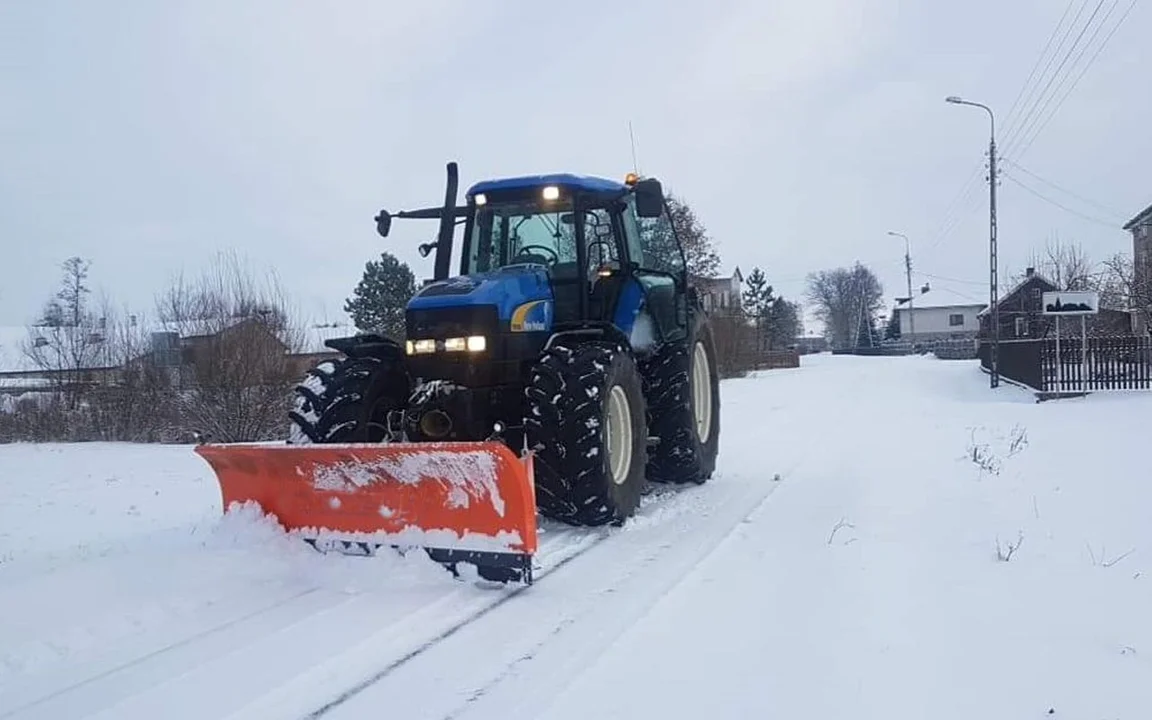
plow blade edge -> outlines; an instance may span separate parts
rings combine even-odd
[[[319,549],[340,545],[425,547],[434,560],[446,563],[467,562],[493,570],[506,569],[531,582],[531,558],[537,548],[536,508],[531,455],[521,459],[503,443],[493,442],[295,445],[200,445],[194,450],[210,464],[219,482],[225,511],[234,503],[256,503],[287,530],[297,532]]]

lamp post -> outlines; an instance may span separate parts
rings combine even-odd
[[[999,384],[998,355],[1000,329],[998,305],[997,262],[997,228],[996,205],[997,164],[995,137],[995,117],[991,108],[983,104],[965,100],[956,96],[948,96],[945,102],[961,105],[967,105],[984,109],[988,113],[990,120],[989,163],[990,201],[989,212],[990,308],[991,320],[990,368],[990,388],[997,388]]]
[[[888,236],[900,237],[905,240],[906,246],[905,263],[908,295],[909,333],[914,343],[915,330],[913,293],[912,288],[910,250],[910,242],[907,236],[899,232],[888,231]]]

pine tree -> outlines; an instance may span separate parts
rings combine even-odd
[[[742,303],[745,314],[754,321],[757,349],[763,349],[771,346],[772,326],[771,310],[775,302],[773,287],[767,283],[766,276],[759,267],[754,267],[745,281],[746,287],[742,296]]]
[[[346,300],[344,310],[349,313],[360,332],[376,332],[402,343],[405,338],[405,308],[407,303],[416,292],[415,276],[408,266],[389,253],[383,252],[379,260],[366,263],[364,274],[354,291],[352,297]]]
[[[743,292],[743,304],[745,312],[752,318],[761,319],[767,315],[768,309],[773,300],[773,287],[768,285],[764,272],[758,267],[754,267],[745,281],[746,288]]]
[[[778,349],[787,347],[793,344],[801,332],[800,309],[798,305],[779,297],[772,301],[767,311],[768,349]]]
[[[885,333],[885,339],[890,340],[899,340],[901,336],[900,321],[900,316],[898,311],[894,309],[889,319]]]

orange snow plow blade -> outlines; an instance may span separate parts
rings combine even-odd
[[[531,559],[537,548],[536,508],[531,456],[520,458],[502,442],[491,442],[298,445],[199,445],[194,450],[212,466],[220,485],[225,512],[235,503],[255,502],[289,531],[296,531],[318,549],[360,547],[364,553],[382,545],[423,547],[439,563],[468,562],[499,576],[531,582]]]

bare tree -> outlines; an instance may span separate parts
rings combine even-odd
[[[1121,252],[1103,262],[1104,270],[1101,277],[1101,305],[1130,311],[1136,314],[1145,328],[1152,328],[1152,257],[1141,257],[1138,261]],[[1105,293],[1107,292],[1107,306]]]
[[[92,389],[88,406],[88,422],[93,438],[114,441],[149,442],[179,439],[175,432],[174,397],[167,381],[151,361],[148,322],[145,317],[126,308],[117,309],[108,301],[104,301],[101,316],[106,318],[105,351],[110,370],[108,377],[111,381],[102,383]]]
[[[1096,263],[1092,261],[1079,243],[1062,241],[1057,235],[1047,242],[1044,251],[1031,253],[1030,266],[1035,268],[1039,273],[1056,285],[1059,290],[1079,291],[1096,289],[1098,275]]]
[[[823,321],[833,348],[855,347],[860,325],[871,327],[882,305],[882,285],[870,269],[858,262],[852,267],[821,271],[809,275],[807,296],[817,317]]]
[[[301,347],[304,335],[285,293],[272,273],[259,280],[235,255],[219,255],[210,268],[190,281],[181,274],[157,300],[158,317],[164,330],[180,340],[168,353],[163,342],[159,343],[153,361],[171,374],[177,404],[184,422],[218,441],[240,442],[274,438],[282,434],[288,407],[289,391],[295,378],[286,354]]]
[[[107,319],[91,311],[87,297],[90,291],[87,285],[89,262],[73,256],[62,264],[63,276],[59,290],[46,305],[43,317],[28,329],[28,337],[21,350],[34,367],[43,372],[67,407],[73,409],[78,405],[85,386],[91,382],[91,374],[97,369],[107,367],[105,335]]]

